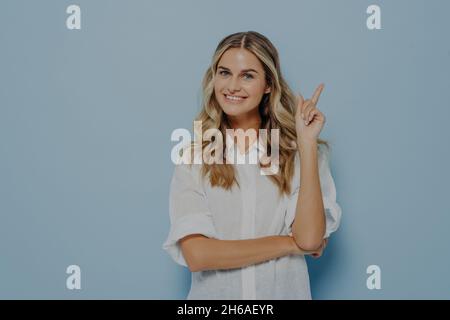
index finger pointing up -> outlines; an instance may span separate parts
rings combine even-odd
[[[324,87],[324,84],[323,83],[319,85],[314,93],[313,97],[311,98],[313,99],[311,99],[314,104],[317,104],[318,101],[321,93]]]

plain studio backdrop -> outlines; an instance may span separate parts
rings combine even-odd
[[[0,10],[0,298],[67,299],[90,298],[184,299],[189,289],[191,275],[187,269],[175,264],[161,248],[169,230],[168,195],[173,166],[169,156],[175,143],[170,140],[171,132],[178,128],[192,129],[192,122],[200,107],[201,81],[216,46],[223,37],[234,32],[253,30],[266,35],[279,50],[283,74],[294,91],[310,97],[318,83],[326,83],[318,107],[328,119],[320,136],[332,144],[331,167],[343,216],[340,228],[332,237],[324,255],[318,260],[308,259],[313,299],[450,298],[449,188],[450,88],[449,0],[390,1],[333,0],[323,1],[166,1],[31,1],[1,0]],[[68,30],[66,8],[74,3],[81,8],[81,29]],[[378,5],[381,11],[381,29],[371,30],[366,25],[369,5]],[[366,284],[368,266],[378,266],[381,272],[381,289],[369,290]],[[69,290],[66,285],[70,265],[80,266],[81,290]]]

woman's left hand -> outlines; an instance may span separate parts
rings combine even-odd
[[[313,96],[310,100],[304,100],[303,96],[299,93],[298,99],[298,103],[296,112],[295,117],[297,137],[297,141],[312,141],[316,142],[319,135],[324,125],[326,120],[324,115],[316,106],[319,99],[321,93],[324,87],[324,84],[320,84],[317,88]]]
[[[318,258],[322,256],[323,252],[325,249],[327,245],[328,239],[329,238],[325,238],[322,243],[321,247],[315,252],[311,254],[312,257],[317,259]]]

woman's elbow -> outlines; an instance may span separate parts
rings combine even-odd
[[[323,238],[313,237],[302,237],[298,235],[294,234],[293,235],[294,240],[299,248],[305,251],[313,251],[317,250],[321,247]]]
[[[191,272],[195,272],[202,271],[202,266],[201,259],[194,254],[193,254],[189,252],[188,254],[188,250],[184,249],[183,251],[182,249],[183,256],[186,262],[188,268]]]
[[[191,261],[186,260],[188,267],[188,268],[191,272],[195,272],[202,271],[202,269],[199,264],[194,261],[191,260]]]
[[[181,241],[181,250],[189,270],[192,272],[196,272],[204,270],[203,265],[203,259],[201,254],[201,250],[194,244],[194,241]]]

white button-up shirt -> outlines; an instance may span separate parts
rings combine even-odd
[[[249,239],[277,235],[288,235],[291,231],[291,226],[295,216],[296,205],[300,184],[300,160],[297,152],[295,160],[295,170],[292,182],[292,193],[288,196],[278,197],[278,188],[266,175],[262,175],[257,164],[234,164],[240,189],[235,183],[230,191],[219,187],[211,187],[208,177],[201,179],[201,164],[179,164],[175,166],[170,188],[169,209],[171,228],[163,247],[178,264],[187,266],[179,245],[178,240],[190,234],[202,234],[207,237],[223,240]],[[311,295],[307,265],[303,255],[289,255],[241,268],[192,272],[191,286],[187,299],[246,299],[311,299]],[[336,202],[336,194],[335,185],[330,171],[328,150],[320,144],[318,159],[320,181],[326,217],[326,238],[339,227],[341,216],[341,208]],[[227,142],[227,157],[243,157],[232,140]],[[255,157],[261,146],[256,142],[247,150],[248,156]]]

